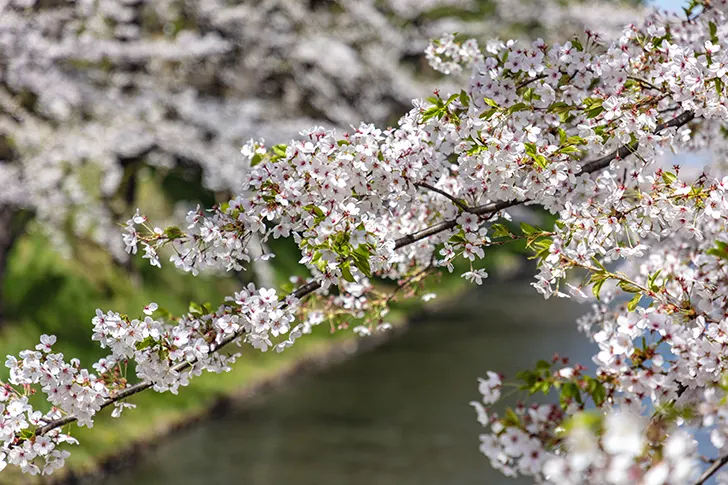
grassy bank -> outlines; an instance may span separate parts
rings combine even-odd
[[[218,303],[242,284],[231,277],[195,277],[179,273],[169,264],[160,269],[152,268],[137,259],[129,269],[114,265],[104,253],[90,246],[76,252],[75,258],[65,259],[58,256],[45,238],[35,233],[22,238],[13,253],[4,284],[5,304],[9,318],[0,334],[0,355],[15,354],[24,348],[33,348],[42,333],[58,335],[56,350],[79,358],[86,367],[105,354],[91,338],[91,320],[96,308],[137,315],[144,305],[152,301],[176,314],[185,312],[190,301]],[[341,331],[332,335],[327,326],[321,326],[284,353],[262,352],[243,347],[243,356],[231,372],[218,375],[210,374],[193,379],[190,386],[181,390],[179,396],[149,392],[132,397],[130,401],[138,405],[137,409],[125,411],[121,419],[110,418],[110,409],[100,413],[93,429],[72,427],[72,435],[78,438],[82,445],[70,448],[71,456],[63,473],[85,474],[94,472],[103,461],[126,450],[135,443],[149,441],[208,409],[223,397],[239,393],[252,385],[286,372],[302,360],[326,353],[335,343],[354,340],[352,331]],[[442,303],[467,288],[457,270],[429,283],[430,288],[438,294],[438,302]],[[387,319],[393,323],[402,322],[408,313],[421,307],[421,302],[407,302],[396,306]],[[6,469],[0,478],[1,483],[39,482]],[[280,280],[293,269],[290,257],[278,259]],[[0,379],[7,377],[7,368],[0,370]],[[503,264],[505,258],[493,258]]]

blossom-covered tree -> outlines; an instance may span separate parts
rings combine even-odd
[[[364,119],[380,124],[391,122],[408,109],[410,97],[430,92],[432,77],[422,76],[423,52],[428,40],[446,29],[467,33],[503,33],[503,26],[521,26],[521,30],[556,36],[556,18],[570,30],[601,23],[600,8],[596,3],[539,1],[544,21],[530,17],[531,9],[518,7],[518,2],[494,3],[472,0],[388,1],[384,2],[337,0],[302,2],[295,0],[232,2],[217,0],[182,1],[104,0],[67,1],[6,0],[0,3],[0,215],[10,223],[0,224],[0,279],[11,247],[33,215],[39,227],[51,237],[55,248],[67,255],[72,252],[74,238],[83,238],[108,251],[118,262],[127,259],[115,227],[136,203],[141,169],[151,167],[164,178],[180,173],[183,178],[199,178],[204,190],[226,201],[246,179],[237,151],[250,136],[276,143],[292,137],[304,126],[344,127]],[[616,3],[610,10],[620,16],[610,23],[612,30],[641,11]],[[189,192],[181,202],[194,205],[197,196]],[[481,20],[467,20],[488,10]]]
[[[209,209],[190,211],[185,226],[157,227],[138,211],[127,222],[122,240],[127,251],[160,266],[162,255],[182,270],[195,274],[203,270],[238,271],[251,260],[250,239],[292,238],[310,277],[294,279],[291,293],[249,284],[216,308],[192,303],[187,315],[170,315],[153,302],[133,316],[99,310],[93,320],[93,338],[110,354],[88,368],[54,350],[55,336],[42,335],[36,348],[8,357],[9,379],[1,389],[0,460],[30,473],[50,473],[62,466],[68,453],[63,444],[75,442],[64,426],[73,422],[90,426],[99,410],[114,406],[114,416],[130,405],[125,399],[146,389],[175,393],[204,371],[221,372],[230,369],[238,355],[231,347],[283,351],[324,321],[365,334],[385,328],[388,304],[398,295],[416,293],[419,282],[433,272],[453,269],[456,258],[468,261],[464,278],[479,284],[488,276],[481,266],[491,248],[520,242],[533,251],[539,267],[533,287],[545,296],[592,300],[592,312],[577,323],[587,338],[598,344],[595,373],[561,358],[543,362],[515,377],[524,392],[558,393],[558,405],[520,405],[499,415],[489,407],[500,398],[503,377],[491,371],[479,384],[482,400],[472,403],[482,427],[481,450],[506,475],[529,475],[538,483],[701,484],[728,463],[727,393],[728,291],[728,177],[720,160],[693,178],[678,166],[668,170],[657,163],[668,150],[688,157],[708,148],[718,157],[725,153],[728,68],[728,0],[692,0],[681,15],[654,12],[609,42],[591,31],[564,43],[491,42],[485,47],[447,35],[426,48],[431,66],[445,72],[470,72],[466,87],[421,100],[390,129],[364,124],[338,137],[333,130],[315,126],[290,143],[270,146],[254,139],[243,146],[244,181],[234,197]],[[557,218],[553,227],[543,228],[511,220],[508,210],[522,204],[541,206]],[[708,433],[714,449],[703,466],[694,441],[698,433]],[[36,409],[27,400],[34,392],[46,395],[49,407]],[[390,294],[381,289],[387,279],[398,283]],[[123,371],[132,363],[134,378]]]

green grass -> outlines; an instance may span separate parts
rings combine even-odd
[[[152,268],[137,255],[128,269],[113,263],[106,253],[90,245],[76,247],[73,259],[65,259],[54,252],[48,240],[40,234],[31,232],[21,238],[12,253],[4,283],[3,294],[7,319],[0,333],[0,356],[17,353],[21,350],[34,347],[42,333],[57,335],[58,339],[55,349],[68,357],[80,357],[83,366],[88,367],[99,358],[108,354],[91,340],[92,318],[97,308],[140,316],[143,306],[153,301],[174,314],[186,313],[190,301],[217,305],[241,286],[240,280],[227,276],[193,276],[179,272],[171,264],[163,265],[162,269]],[[253,383],[278,375],[307,357],[324,352],[332,347],[332,342],[355,339],[352,331],[341,331],[331,335],[328,325],[321,325],[310,335],[300,339],[295,346],[280,354],[274,352],[262,353],[249,347],[242,347],[243,356],[229,373],[204,375],[192,380],[190,386],[180,389],[180,394],[146,392],[129,399],[139,408],[125,411],[120,419],[111,418],[109,409],[99,414],[93,429],[72,427],[72,435],[80,439],[80,446],[70,448],[71,456],[63,473],[92,471],[106,458],[123,451],[136,442],[150,440],[176,425],[202,413],[222,397],[241,392]],[[446,301],[469,287],[460,276],[468,265],[459,264],[451,275],[445,271],[427,283],[425,291],[438,293],[438,302]],[[293,246],[282,241],[273,241],[272,246],[278,257],[274,259],[279,284],[286,283],[290,274],[304,275]],[[419,298],[394,305],[386,320],[395,324],[403,322],[408,314],[423,307]],[[487,270],[492,271],[517,256],[499,249],[491,251]],[[16,483],[26,479],[7,469],[3,474],[2,483]],[[42,394],[32,398],[42,410]],[[0,371],[0,379],[8,375],[4,366]]]
[[[22,238],[12,254],[4,285],[5,304],[8,318],[0,335],[0,355],[15,354],[24,348],[33,348],[42,333],[54,334],[59,338],[55,348],[66,355],[80,358],[85,367],[107,354],[91,338],[91,320],[97,307],[137,316],[144,305],[152,301],[176,314],[186,311],[190,301],[218,303],[242,285],[237,280],[227,277],[194,277],[182,274],[168,264],[161,269],[148,268],[145,261],[137,261],[139,267],[130,274],[123,268],[115,265],[100,251],[86,248],[81,259],[64,259],[54,252],[45,238],[35,233]],[[105,410],[97,418],[93,429],[73,427],[72,434],[82,442],[80,446],[70,448],[71,454],[66,471],[80,472],[93,470],[100,460],[123,450],[135,442],[153,438],[172,426],[204,411],[223,396],[236,393],[253,383],[276,375],[308,356],[328,350],[333,341],[352,338],[351,332],[340,332],[331,337],[328,328],[321,327],[282,354],[272,352],[262,353],[246,347],[242,349],[243,356],[229,373],[204,375],[195,379],[176,396],[170,393],[161,394],[148,391],[130,399],[139,408],[125,411],[121,419],[110,418],[110,410]],[[8,470],[2,476],[13,484],[21,478]],[[8,370],[3,368],[0,377],[5,378]],[[35,396],[34,400],[40,404],[43,396]]]

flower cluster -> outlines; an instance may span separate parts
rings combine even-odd
[[[425,96],[430,86],[404,65],[404,59],[421,55],[430,37],[441,30],[440,23],[471,35],[504,30],[495,16],[486,22],[465,22],[454,14],[430,19],[430,13],[455,4],[470,13],[477,8],[472,1],[450,0],[365,2],[339,1],[336,9],[306,6],[287,0],[240,5],[221,0],[171,1],[124,0],[39,2],[34,0],[11,0],[0,3],[0,174],[2,211],[31,211],[40,228],[50,236],[54,247],[66,255],[71,253],[70,235],[90,240],[120,261],[127,257],[116,234],[116,224],[136,200],[136,188],[145,177],[145,167],[152,167],[159,176],[198,177],[193,165],[200,168],[203,189],[220,193],[237,192],[246,166],[237,154],[241,141],[252,135],[280,142],[296,134],[300,127],[313,123],[345,127],[364,118],[381,124],[401,114],[412,96]],[[0,234],[0,247],[5,255],[17,234]],[[189,208],[187,199],[175,201]],[[621,5],[614,10],[632,12]]]
[[[518,376],[524,392],[558,392],[559,404],[516,406],[501,417],[490,407],[500,399],[502,378],[493,372],[480,382],[481,401],[472,403],[486,432],[481,438],[481,451],[506,475],[526,474],[551,483],[682,483],[698,475],[698,462],[689,426],[708,428],[719,452],[728,440],[724,406],[727,365],[722,352],[728,343],[728,240],[726,233],[728,181],[718,167],[692,178],[658,163],[666,150],[689,153],[705,146],[728,120],[727,81],[728,0],[693,1],[684,18],[658,13],[625,28],[610,44],[591,32],[563,43],[498,41],[482,49],[471,41],[459,45],[452,35],[433,45],[429,56],[435,68],[454,71],[463,64],[472,70],[465,89],[421,100],[391,128],[382,130],[364,122],[338,139],[334,130],[318,127],[301,132],[299,139],[270,147],[253,139],[242,148],[244,170],[234,196],[224,204],[188,212],[187,227],[156,228],[138,211],[126,224],[123,239],[127,253],[142,252],[157,267],[166,251],[177,268],[194,273],[207,269],[237,271],[269,254],[254,255],[250,246],[279,238],[292,239],[311,278],[294,280],[294,291],[281,298],[275,289],[248,287],[231,296],[217,309],[194,304],[187,315],[172,318],[150,303],[141,319],[100,311],[94,320],[94,339],[113,353],[94,365],[94,375],[70,363],[73,385],[56,386],[59,395],[50,400],[64,417],[42,416],[7,436],[5,454],[36,445],[42,437],[61,442],[60,426],[75,419],[88,424],[99,409],[114,404],[120,413],[126,397],[147,388],[175,392],[201,371],[226,371],[237,356],[222,351],[230,342],[281,351],[326,319],[339,328],[349,326],[342,318],[363,318],[368,324],[353,329],[361,334],[390,327],[384,320],[390,299],[379,287],[392,279],[407,297],[417,293],[412,288],[438,266],[453,271],[456,258],[466,261],[465,279],[480,284],[487,274],[481,266],[489,248],[518,241],[534,252],[540,268],[534,286],[545,296],[594,298],[594,312],[578,323],[586,335],[599,345],[594,376],[558,357]],[[538,204],[557,217],[555,228],[543,229],[527,223],[515,224],[506,210],[520,204]],[[9,362],[13,369],[43,369],[52,341]],[[38,370],[7,392],[25,396],[43,377]],[[132,385],[121,369],[133,361],[137,383]]]
[[[146,305],[143,318],[133,319],[111,311],[104,313],[98,309],[93,321],[93,340],[112,353],[92,365],[95,373],[83,368],[77,358],[66,363],[63,354],[52,352],[56,337],[43,335],[36,349],[21,352],[18,357],[8,356],[6,363],[11,375],[2,388],[0,425],[2,444],[0,466],[17,465],[25,472],[47,474],[62,466],[68,452],[54,449],[63,442],[76,442],[56,425],[69,416],[83,426],[92,426],[95,414],[107,406],[115,405],[114,416],[119,416],[124,408],[134,406],[122,400],[127,396],[147,388],[177,394],[180,386],[186,386],[191,378],[204,372],[227,372],[240,354],[219,352],[223,347],[231,343],[245,343],[264,351],[273,346],[281,352],[318,322],[310,320],[291,329],[299,300],[293,295],[281,299],[273,289],[257,289],[251,284],[228,298],[226,304],[214,310],[206,306],[193,304],[188,314],[168,321],[154,317],[165,313],[154,303]],[[45,414],[32,406],[27,398],[39,390],[43,392],[53,407]],[[132,384],[126,369],[133,369],[138,383]]]
[[[620,145],[612,145],[612,155],[582,165],[582,172],[606,167],[594,177],[579,177],[554,194],[560,198],[549,202],[560,220],[552,233],[535,228],[523,229],[530,234],[540,269],[534,286],[546,296],[595,298],[594,311],[579,322],[580,327],[598,346],[596,376],[588,378],[578,369],[569,368],[553,371],[548,363],[522,376],[522,390],[559,393],[561,411],[545,419],[542,429],[531,429],[524,412],[483,420],[487,412],[479,403],[478,421],[491,428],[483,437],[483,452],[504,472],[532,475],[548,483],[647,483],[652,484],[703,483],[710,475],[701,476],[691,427],[707,430],[718,453],[723,455],[726,435],[723,420],[726,329],[725,224],[728,206],[725,196],[727,181],[718,165],[689,178],[679,166],[669,169],[657,165],[660,147],[689,151],[701,146],[684,123],[700,115],[703,126],[721,126],[728,117],[724,86],[726,53],[717,40],[725,35],[725,2],[713,2],[689,21],[676,24],[659,15],[649,19],[645,30],[629,28],[628,37],[639,39],[659,38],[649,46],[647,56],[660,55],[663,61],[654,71],[643,56],[636,71],[625,74],[614,70],[614,61],[630,66],[637,59],[623,39],[618,53],[598,61],[616,91],[605,90],[596,116],[589,116],[577,127],[587,146],[603,136],[602,127],[625,126],[617,129]],[[522,464],[523,458],[506,442],[515,432],[544,458],[536,469]],[[642,84],[659,102],[641,113],[642,101],[624,98],[630,82]],[[683,119],[659,120],[644,114],[671,108],[659,104],[679,102]],[[600,410],[582,414],[587,398]],[[526,196],[548,207],[543,197]],[[571,279],[575,269],[581,271],[578,282]]]
[[[473,63],[484,60],[479,48],[476,40],[472,39],[462,43],[458,43],[454,41],[454,35],[449,34],[436,41],[430,43],[426,51],[427,59],[432,67],[434,69],[445,74],[458,73],[462,72],[463,68],[470,67]]]

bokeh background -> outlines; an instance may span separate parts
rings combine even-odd
[[[427,66],[423,52],[429,40],[453,31],[463,38],[565,41],[587,28],[612,38],[624,24],[641,20],[652,6],[678,11],[682,1],[598,0],[0,0],[0,356],[34,346],[41,333],[57,334],[59,350],[88,362],[105,355],[90,339],[90,320],[96,308],[134,313],[152,300],[174,313],[184,312],[190,301],[217,303],[249,280],[268,286],[285,285],[291,275],[303,275],[293,245],[281,240],[251,246],[278,254],[275,259],[257,262],[240,274],[183,275],[167,264],[160,270],[124,253],[119,226],[139,207],[158,225],[183,222],[186,210],[228,200],[245,174],[239,147],[250,138],[264,138],[268,145],[284,142],[314,124],[334,128],[340,133],[363,121],[391,127],[411,106],[411,98],[427,96],[434,89],[455,90],[459,77],[444,78]],[[589,352],[572,325],[580,308],[565,303],[547,307],[518,275],[525,262],[517,250],[495,253],[488,264],[503,280],[466,296],[460,278],[443,278],[430,284],[444,302],[436,312],[416,304],[398,306],[392,319],[416,321],[409,330],[374,350],[321,373],[297,377],[277,391],[232,403],[227,411],[162,440],[159,436],[205,412],[223,396],[234,395],[354,336],[320,330],[282,355],[246,354],[232,373],[198,379],[179,396],[145,394],[134,399],[140,408],[115,421],[104,414],[92,430],[75,430],[82,445],[74,450],[62,480],[71,482],[78,477],[103,483],[404,484],[512,483],[492,473],[477,449],[477,426],[467,402],[476,396],[476,377],[488,369],[512,373],[558,351],[588,359]],[[5,473],[0,483],[23,483],[27,479]],[[133,460],[119,460],[137,447]]]

